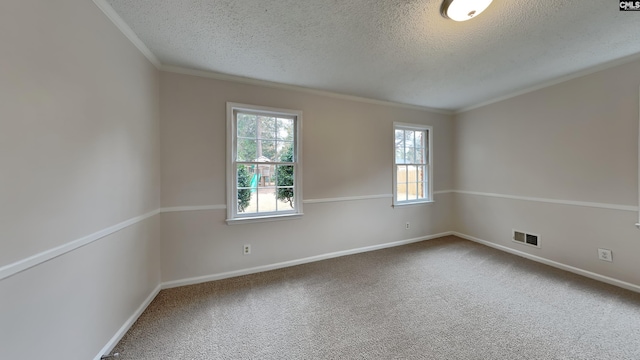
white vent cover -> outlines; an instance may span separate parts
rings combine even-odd
[[[512,230],[512,241],[531,246],[540,248],[540,236],[536,234],[531,233],[517,230]]]

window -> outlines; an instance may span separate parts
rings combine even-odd
[[[427,126],[408,124],[394,123],[394,179],[393,181],[394,205],[399,205],[428,202],[432,201],[432,195],[431,138],[432,128]]]
[[[264,221],[302,216],[301,157],[301,129],[302,113],[298,111],[271,108],[232,103],[227,103],[227,194],[228,224],[240,221]]]

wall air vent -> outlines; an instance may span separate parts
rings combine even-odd
[[[522,232],[516,231],[514,231],[513,241],[514,240],[518,242],[525,242],[525,240],[526,234]]]
[[[531,246],[540,248],[540,244],[539,235],[521,231],[517,230],[512,230],[512,241]]]
[[[538,235],[526,234],[526,243],[537,247],[538,245]]]

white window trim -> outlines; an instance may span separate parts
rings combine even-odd
[[[393,207],[424,204],[434,202],[433,197],[433,144],[432,140],[433,138],[433,128],[432,126],[409,123],[397,122],[393,122],[393,133],[395,137],[395,130],[398,128],[421,131],[427,131],[428,151],[427,167],[428,179],[427,198],[422,199],[398,201],[397,196],[397,170],[395,140],[392,141],[393,151],[393,171],[392,169],[393,177]]]
[[[303,214],[302,176],[303,172],[302,161],[303,157],[302,152],[302,111],[276,108],[244,104],[231,102],[227,102],[227,134],[226,138],[227,146],[226,158],[227,188],[227,224],[231,225],[233,224],[276,221],[281,220],[299,219]],[[237,213],[237,196],[234,196],[237,185],[233,168],[234,161],[236,157],[234,142],[237,141],[236,136],[236,130],[234,118],[234,111],[240,111],[255,112],[292,117],[296,117],[295,136],[294,143],[296,155],[296,168],[294,180],[294,186],[295,192],[294,196],[295,202],[294,211],[278,213],[274,212],[259,214],[249,214],[240,217]]]

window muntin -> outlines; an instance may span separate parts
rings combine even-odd
[[[301,112],[230,103],[228,103],[229,139],[231,147],[228,159],[228,169],[231,174],[228,192],[228,221],[270,218],[302,214],[300,144]]]
[[[431,127],[409,124],[394,123],[394,179],[393,183],[394,205],[399,205],[432,201],[431,180],[432,176],[431,163]]]

